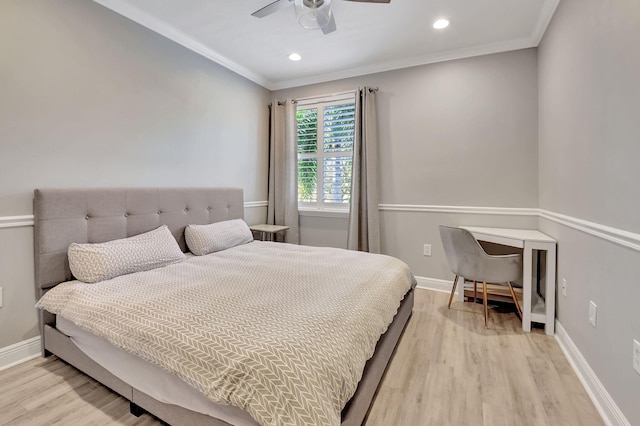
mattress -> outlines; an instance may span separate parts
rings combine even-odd
[[[218,404],[211,401],[203,394],[182,380],[159,367],[114,346],[107,341],[77,326],[62,316],[57,317],[56,327],[59,331],[70,337],[71,341],[86,355],[124,382],[161,402],[175,405],[223,420],[234,426],[258,426],[257,422],[246,412],[234,406]]]
[[[78,326],[180,378],[212,400],[242,408],[263,425],[339,424],[341,410],[354,393],[367,360],[373,355],[377,341],[390,324],[405,294],[416,283],[405,263],[391,257],[336,249],[307,247],[276,243],[254,242],[209,255],[188,259],[179,264],[119,277],[96,284],[73,282],[63,283],[48,292],[38,304],[41,308],[69,319]],[[91,344],[80,344],[85,352],[92,351]],[[148,389],[135,385],[142,391],[156,397]],[[81,342],[83,336],[75,332],[74,339]],[[122,370],[115,376],[126,377],[128,373]],[[157,399],[167,401],[161,394]]]

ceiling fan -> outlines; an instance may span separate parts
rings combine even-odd
[[[253,13],[252,16],[262,18],[271,14],[293,3],[295,8],[300,25],[309,29],[321,29],[325,35],[336,30],[336,24],[331,9],[331,4],[332,0],[275,0],[275,1],[260,9]],[[348,1],[372,3],[388,3],[392,0],[346,0]]]

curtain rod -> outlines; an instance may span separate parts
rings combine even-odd
[[[277,101],[277,104],[281,106],[285,105],[286,103],[286,101]],[[296,99],[292,99],[291,102],[293,104],[297,103],[297,101]],[[273,103],[271,102],[267,105],[270,107],[271,107]]]
[[[296,99],[296,101],[305,101],[320,98],[332,97],[337,96],[351,94],[355,94],[356,90],[348,90],[350,91],[346,91],[328,94],[306,97]],[[379,87],[371,87],[367,89],[371,92],[377,92],[379,89]]]
[[[346,91],[328,94],[293,99],[291,101],[292,104],[298,103],[298,101],[305,101],[322,98],[333,97],[343,95],[351,94],[355,94],[356,90],[349,90],[351,91]],[[379,89],[379,87],[368,87],[369,92],[377,92]],[[283,106],[286,101],[278,101],[278,105]],[[269,106],[272,106],[272,103],[269,103]]]
[[[346,91],[328,94],[306,97],[295,99],[298,101],[304,101],[321,98],[331,97],[349,94],[355,94],[355,90],[349,90],[351,91]]]

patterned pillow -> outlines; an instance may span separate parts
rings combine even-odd
[[[154,230],[128,238],[95,244],[71,244],[68,250],[68,256],[71,271],[76,279],[88,283],[93,283],[113,278],[121,275],[153,269],[182,261],[186,258],[167,226],[164,225]]]
[[[253,235],[246,223],[241,219],[236,219],[205,225],[188,225],[185,230],[185,238],[190,251],[194,254],[199,256],[223,250],[253,241]]]

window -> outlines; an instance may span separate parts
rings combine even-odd
[[[349,97],[330,98],[312,103],[299,101],[297,110],[298,176],[298,200],[300,208],[325,209],[348,209],[350,200],[355,117],[355,108],[354,95],[350,93]]]

